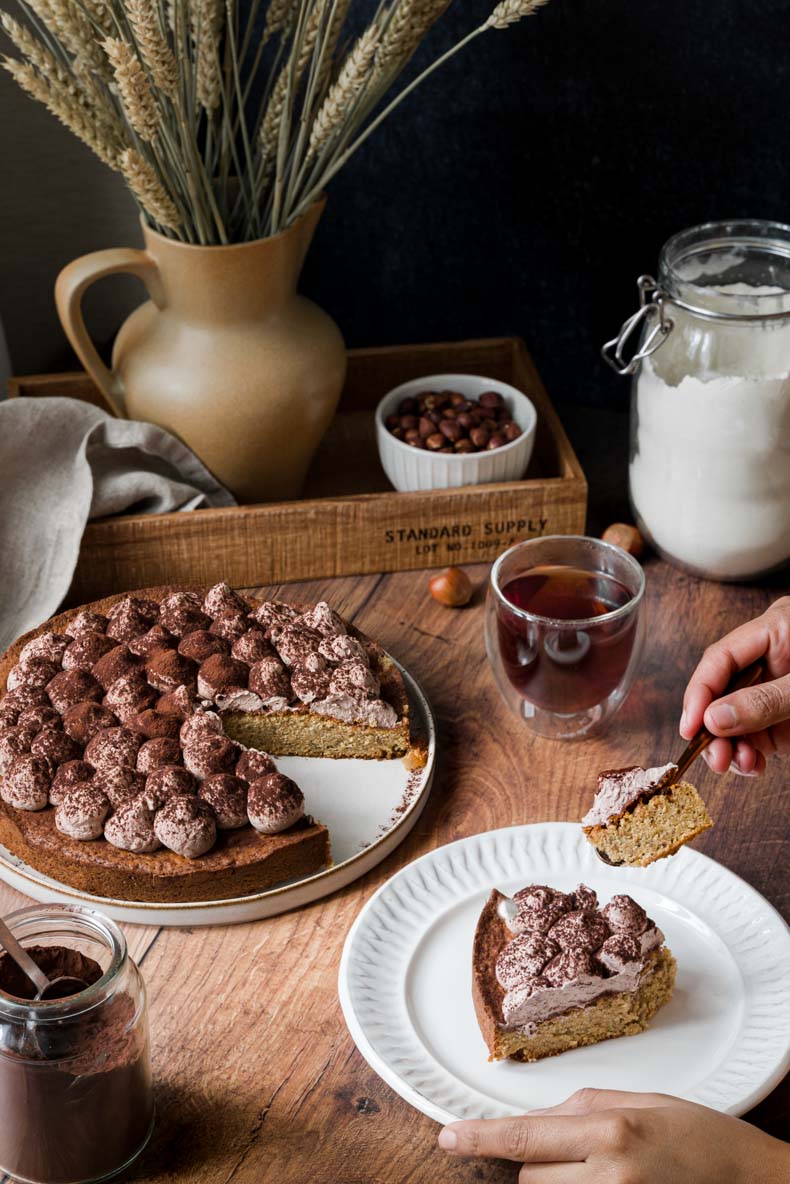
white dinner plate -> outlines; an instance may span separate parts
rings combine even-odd
[[[466,838],[430,852],[395,874],[365,905],[346,939],[339,975],[340,1000],[350,1032],[369,1065],[410,1104],[439,1122],[476,1117],[502,1117],[556,1104],[581,1087],[667,1092],[737,1115],[751,1108],[778,1084],[790,1065],[790,932],[779,914],[750,886],[716,862],[688,848],[645,869],[608,868],[599,861],[576,823],[545,823],[508,828]],[[633,895],[660,927],[679,965],[674,995],[645,1032],[579,1049],[532,1064],[491,1062],[474,1015],[471,991],[471,951],[477,918],[493,886],[508,894],[534,882],[570,891],[581,881],[595,889],[603,903],[618,892]]]
[[[400,759],[380,760],[277,757],[277,768],[298,782],[304,793],[306,810],[329,828],[333,865],[318,873],[262,892],[228,900],[168,903],[129,902],[84,893],[34,870],[0,846],[0,879],[36,901],[93,904],[118,921],[134,924],[173,926],[225,925],[265,918],[314,901],[335,892],[369,871],[401,843],[419,818],[428,796],[434,769],[436,738],[435,721],[429,704],[419,684],[399,665],[410,700],[412,738],[420,737],[427,744],[428,758],[424,768],[409,773]]]

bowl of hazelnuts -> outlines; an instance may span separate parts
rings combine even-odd
[[[386,394],[376,409],[376,433],[380,459],[386,475],[398,491],[418,491],[521,479],[526,471],[534,444],[537,415],[530,398],[515,388],[499,380],[464,374],[437,374],[404,383]]]

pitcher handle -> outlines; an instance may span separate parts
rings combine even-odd
[[[95,281],[119,273],[131,274],[142,280],[153,303],[161,309],[165,301],[161,275],[153,258],[146,251],[128,248],[114,248],[94,252],[81,257],[68,264],[59,274],[55,287],[56,306],[62,326],[74,350],[113,414],[118,417],[124,417],[124,391],[121,377],[103,363],[85,325],[82,310],[82,296]]]

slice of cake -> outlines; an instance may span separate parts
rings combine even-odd
[[[601,909],[594,891],[582,884],[571,894],[536,884],[518,891],[511,900],[494,889],[484,907],[476,928],[473,952],[473,999],[478,1022],[492,1060],[510,1059],[529,1062],[585,1045],[642,1031],[660,1008],[670,1000],[677,967],[662,934],[638,903],[627,895],[616,895]]]
[[[604,859],[614,865],[644,866],[674,853],[683,845],[713,825],[705,805],[694,786],[680,780],[666,788],[665,784],[677,767],[670,764],[661,767],[647,769],[637,766],[602,772],[598,778],[598,786],[592,807],[582,821],[585,835]]]
[[[12,645],[0,662],[0,843],[23,861],[59,881],[97,895],[143,901],[227,899],[315,873],[330,862],[327,828],[305,814],[301,789],[278,770],[272,755],[381,759],[405,755],[410,743],[408,698],[400,671],[378,644],[349,625],[324,602],[308,607],[248,599],[222,583],[208,590],[161,588],[107,599],[58,616]]]

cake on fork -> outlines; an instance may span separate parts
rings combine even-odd
[[[473,999],[478,1022],[492,1061],[506,1059],[530,1062],[586,1045],[642,1031],[671,996],[677,967],[661,932],[639,904],[627,895],[616,895],[601,909],[595,892],[584,884],[568,894],[539,884],[518,891],[512,900],[493,890],[477,923],[473,952]]]
[[[684,781],[672,781],[671,775],[677,771],[677,766],[669,764],[661,767],[647,769],[637,766],[599,773],[597,790],[592,807],[582,820],[585,835],[605,861],[615,865],[644,866],[674,853],[683,845],[713,825],[705,804],[694,786]]]

